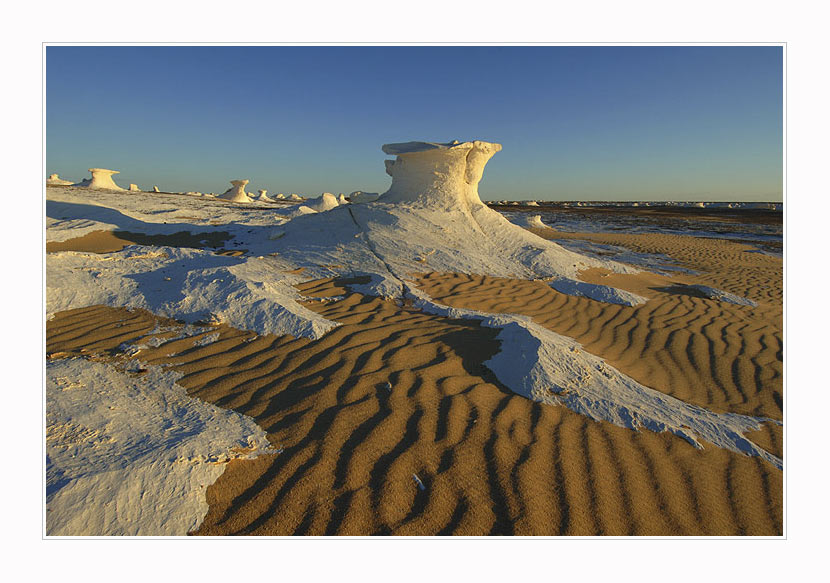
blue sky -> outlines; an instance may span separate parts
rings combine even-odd
[[[88,176],[87,168],[96,166],[120,170],[116,182],[173,191],[223,192],[232,178],[250,178],[249,190],[317,195],[322,192],[385,191],[391,181],[384,171],[381,144],[412,140],[439,141],[479,139],[501,143],[505,148],[490,161],[479,189],[483,199],[619,200],[782,200],[782,47],[551,46],[489,47],[454,46],[236,47],[161,47],[49,46],[46,61],[46,171],[77,180]]]

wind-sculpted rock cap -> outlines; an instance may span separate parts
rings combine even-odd
[[[414,141],[400,143],[384,144],[381,151],[389,155],[402,155],[429,151],[434,150],[444,150],[456,148],[475,147],[490,146],[496,152],[501,150],[501,144],[479,141],[474,141],[460,142],[456,139],[446,143]]]

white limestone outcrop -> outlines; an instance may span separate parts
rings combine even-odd
[[[73,182],[68,180],[60,179],[58,174],[54,173],[49,176],[46,181],[47,185],[52,186],[68,186],[73,184]]]
[[[140,192],[141,190],[136,184],[132,184],[132,182],[129,186],[129,191],[131,191]]]
[[[91,189],[110,190],[116,190],[120,191],[125,189],[118,186],[112,179],[112,175],[119,173],[118,171],[100,168],[90,168],[89,171],[92,175],[91,179],[87,179],[75,185],[76,186],[83,186]]]
[[[520,218],[516,220],[516,224],[526,228],[545,229],[549,228],[542,220],[541,215],[532,215],[526,214]]]
[[[324,212],[340,206],[337,199],[332,193],[324,193],[318,198],[307,201],[306,206],[317,212]]]
[[[397,159],[385,161],[386,171],[392,178],[392,186],[378,200],[382,202],[405,202],[431,208],[460,209],[484,206],[478,194],[478,185],[482,177],[485,165],[493,155],[502,149],[502,145],[482,141],[438,143],[413,141],[409,142],[383,145],[382,149],[386,154],[395,155]]]
[[[222,194],[218,196],[218,198],[235,202],[251,202],[252,200],[245,190],[245,186],[249,183],[249,179],[242,179],[238,180],[231,180],[230,182],[233,186]]]
[[[372,193],[361,191],[353,191],[349,196],[349,202],[353,204],[360,204],[365,203],[372,202],[378,199],[380,195],[379,193]]]
[[[259,189],[258,192],[258,199],[266,201],[270,199],[267,196],[267,190],[265,189]]]
[[[153,186],[153,192],[157,192],[156,193],[160,192],[160,190],[158,186]]]

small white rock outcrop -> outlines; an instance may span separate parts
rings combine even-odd
[[[353,191],[349,196],[349,202],[353,204],[360,204],[365,203],[372,202],[378,199],[380,195],[379,193],[372,193],[361,191]]]
[[[245,190],[245,186],[249,183],[249,179],[241,179],[237,180],[231,180],[230,182],[233,186],[222,194],[218,196],[218,198],[235,202],[251,202],[251,198]]]
[[[131,191],[140,192],[141,190],[136,184],[132,184],[132,182],[129,186],[129,191]]]
[[[544,229],[550,228],[542,221],[541,215],[532,215],[526,214],[520,219],[516,220],[516,223],[525,228]]]
[[[158,186],[153,186],[153,192],[157,192],[156,193],[160,192],[160,190]]]
[[[265,189],[259,189],[258,192],[258,199],[261,200],[269,200],[267,196],[267,190]]]
[[[307,201],[306,206],[317,212],[324,212],[340,206],[337,199],[332,193],[324,193],[318,198]]]
[[[74,183],[71,181],[60,179],[58,174],[55,173],[50,175],[47,179],[47,185],[54,186],[68,186]]]

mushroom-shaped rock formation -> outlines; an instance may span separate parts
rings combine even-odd
[[[66,186],[71,185],[74,183],[71,181],[60,179],[58,174],[54,173],[49,176],[47,180],[47,185],[52,186]]]
[[[384,202],[400,202],[415,203],[432,208],[458,209],[484,206],[478,195],[478,184],[481,179],[485,165],[493,155],[503,148],[500,144],[479,141],[463,142],[454,141],[449,143],[411,142],[383,145],[382,150],[387,154],[397,156],[395,160],[386,160],[386,172],[393,178],[391,188],[377,200]]]
[[[218,198],[235,202],[251,202],[251,199],[245,190],[245,186],[249,183],[249,179],[242,179],[238,180],[231,180],[230,182],[233,186],[222,194],[218,196]]]
[[[76,186],[85,186],[91,189],[118,190],[120,191],[125,189],[118,186],[112,179],[112,175],[120,172],[118,171],[99,168],[90,168],[89,171],[92,175],[92,178],[83,181]]]
[[[265,189],[262,189],[258,190],[258,195],[259,200],[269,200],[267,196],[267,190]]]
[[[129,191],[141,192],[140,191],[142,190],[137,186],[139,185],[133,184],[131,183],[129,186]]]

